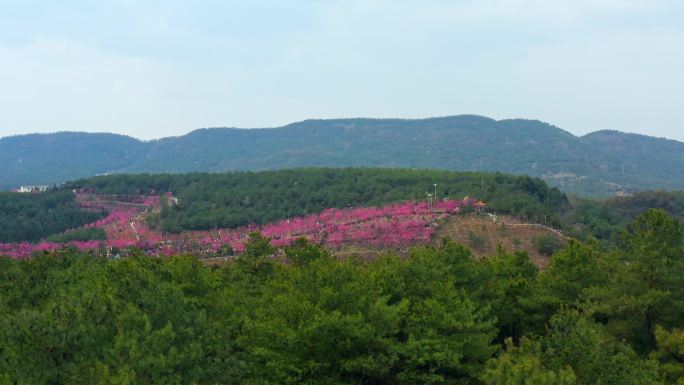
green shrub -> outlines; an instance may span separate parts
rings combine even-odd
[[[49,236],[47,240],[51,242],[64,243],[72,241],[106,240],[106,236],[105,231],[99,228],[83,228]]]
[[[484,235],[479,235],[472,231],[470,231],[468,235],[469,242],[472,247],[478,250],[482,250],[486,247],[487,243],[487,237]]]
[[[552,235],[548,234],[544,234],[535,238],[534,243],[537,249],[537,251],[544,255],[549,256],[554,253],[562,247],[562,242],[556,237]]]

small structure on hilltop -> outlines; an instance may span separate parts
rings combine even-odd
[[[172,192],[166,192],[163,196],[167,199],[167,203],[171,205],[178,205],[179,201],[180,200],[176,197],[174,197]]]
[[[488,204],[481,200],[479,200],[473,204],[476,213],[481,213],[485,212],[487,205]]]
[[[40,193],[45,192],[48,190],[49,186],[45,185],[37,185],[33,186],[20,186],[16,191],[16,192],[23,193]]]
[[[617,190],[619,191],[614,192],[614,196],[617,197],[629,197],[633,195],[632,193],[624,189]]]

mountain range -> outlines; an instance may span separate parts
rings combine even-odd
[[[115,134],[66,132],[13,136],[0,139],[0,189],[8,189],[27,184],[53,184],[88,176],[117,173],[171,173],[201,171],[216,172],[319,166],[339,167],[356,166],[406,168],[430,168],[469,171],[490,171],[537,176],[566,192],[589,196],[605,196],[617,193],[651,189],[684,190],[684,142],[613,131],[599,131],[579,137],[552,125],[536,120],[515,119],[495,120],[471,114],[414,120],[394,119],[353,119],[307,120],[277,128],[259,129],[217,128],[199,129],[182,136],[146,141]]]

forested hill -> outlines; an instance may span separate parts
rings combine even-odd
[[[468,196],[486,200],[493,211],[560,225],[562,216],[569,207],[568,199],[557,188],[550,188],[541,180],[528,177],[488,173],[468,173],[437,170],[419,170],[363,168],[312,168],[287,170],[214,174],[200,173],[151,175],[147,174],[103,176],[75,181],[66,185],[65,189],[77,188],[100,194],[121,194],[146,195],[169,191],[180,199],[180,204],[164,206],[158,223],[164,231],[203,230],[215,228],[229,228],[253,223],[262,224],[283,219],[317,213],[329,208],[380,206],[404,200],[425,200],[427,192],[436,192],[441,199],[461,199]]]
[[[58,183],[66,180],[106,173],[167,172],[257,170],[315,166],[366,166],[432,168],[469,171],[497,171],[543,177],[548,182],[568,192],[577,192],[586,195],[609,195],[619,190],[684,189],[684,143],[613,131],[602,131],[578,137],[549,124],[533,120],[494,120],[479,116],[464,115],[420,120],[368,119],[309,120],[274,129],[246,129],[224,128],[200,129],[183,136],[143,142],[127,137],[108,134],[64,133],[0,138],[0,163],[5,166],[0,171],[0,188],[6,189],[21,184]]]
[[[113,134],[61,132],[52,134],[36,134],[8,137],[0,139],[0,189],[9,189],[25,184],[52,184],[84,176],[92,176],[106,172],[111,172],[128,167],[134,163],[144,154],[146,144],[130,137]]]

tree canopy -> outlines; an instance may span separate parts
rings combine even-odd
[[[610,384],[684,384],[683,338],[684,306],[682,302],[684,247],[680,222],[660,210],[650,210],[637,217],[624,231],[617,248],[606,252],[597,242],[570,242],[552,256],[548,268],[540,271],[525,254],[505,251],[477,260],[469,249],[445,239],[437,246],[415,247],[407,257],[387,254],[369,260],[358,257],[337,258],[328,250],[301,240],[279,251],[262,234],[253,233],[244,252],[215,267],[206,267],[195,257],[150,258],[142,255],[112,260],[64,250],[24,260],[0,259],[0,384],[74,383],[93,384],[499,384],[605,385]]]
[[[67,188],[76,187],[102,194],[157,194],[169,191],[181,199],[179,205],[166,205],[156,223],[166,231],[195,230],[237,226],[252,223],[261,224],[290,217],[315,213],[331,207],[338,208],[362,206],[376,206],[403,200],[425,200],[428,193],[436,193],[441,198],[461,199],[468,196],[486,200],[493,210],[560,225],[561,214],[569,207],[568,199],[558,190],[547,186],[542,180],[524,176],[514,176],[495,173],[470,173],[428,170],[348,168],[344,169],[311,168],[304,169],[216,174],[203,173],[143,175],[115,175],[98,177],[70,183]]]
[[[36,241],[53,234],[60,233],[68,229],[73,229],[103,217],[103,213],[85,211],[80,207],[71,191],[63,190],[49,190],[48,192],[36,194],[25,194],[0,192],[0,243],[9,242]]]

